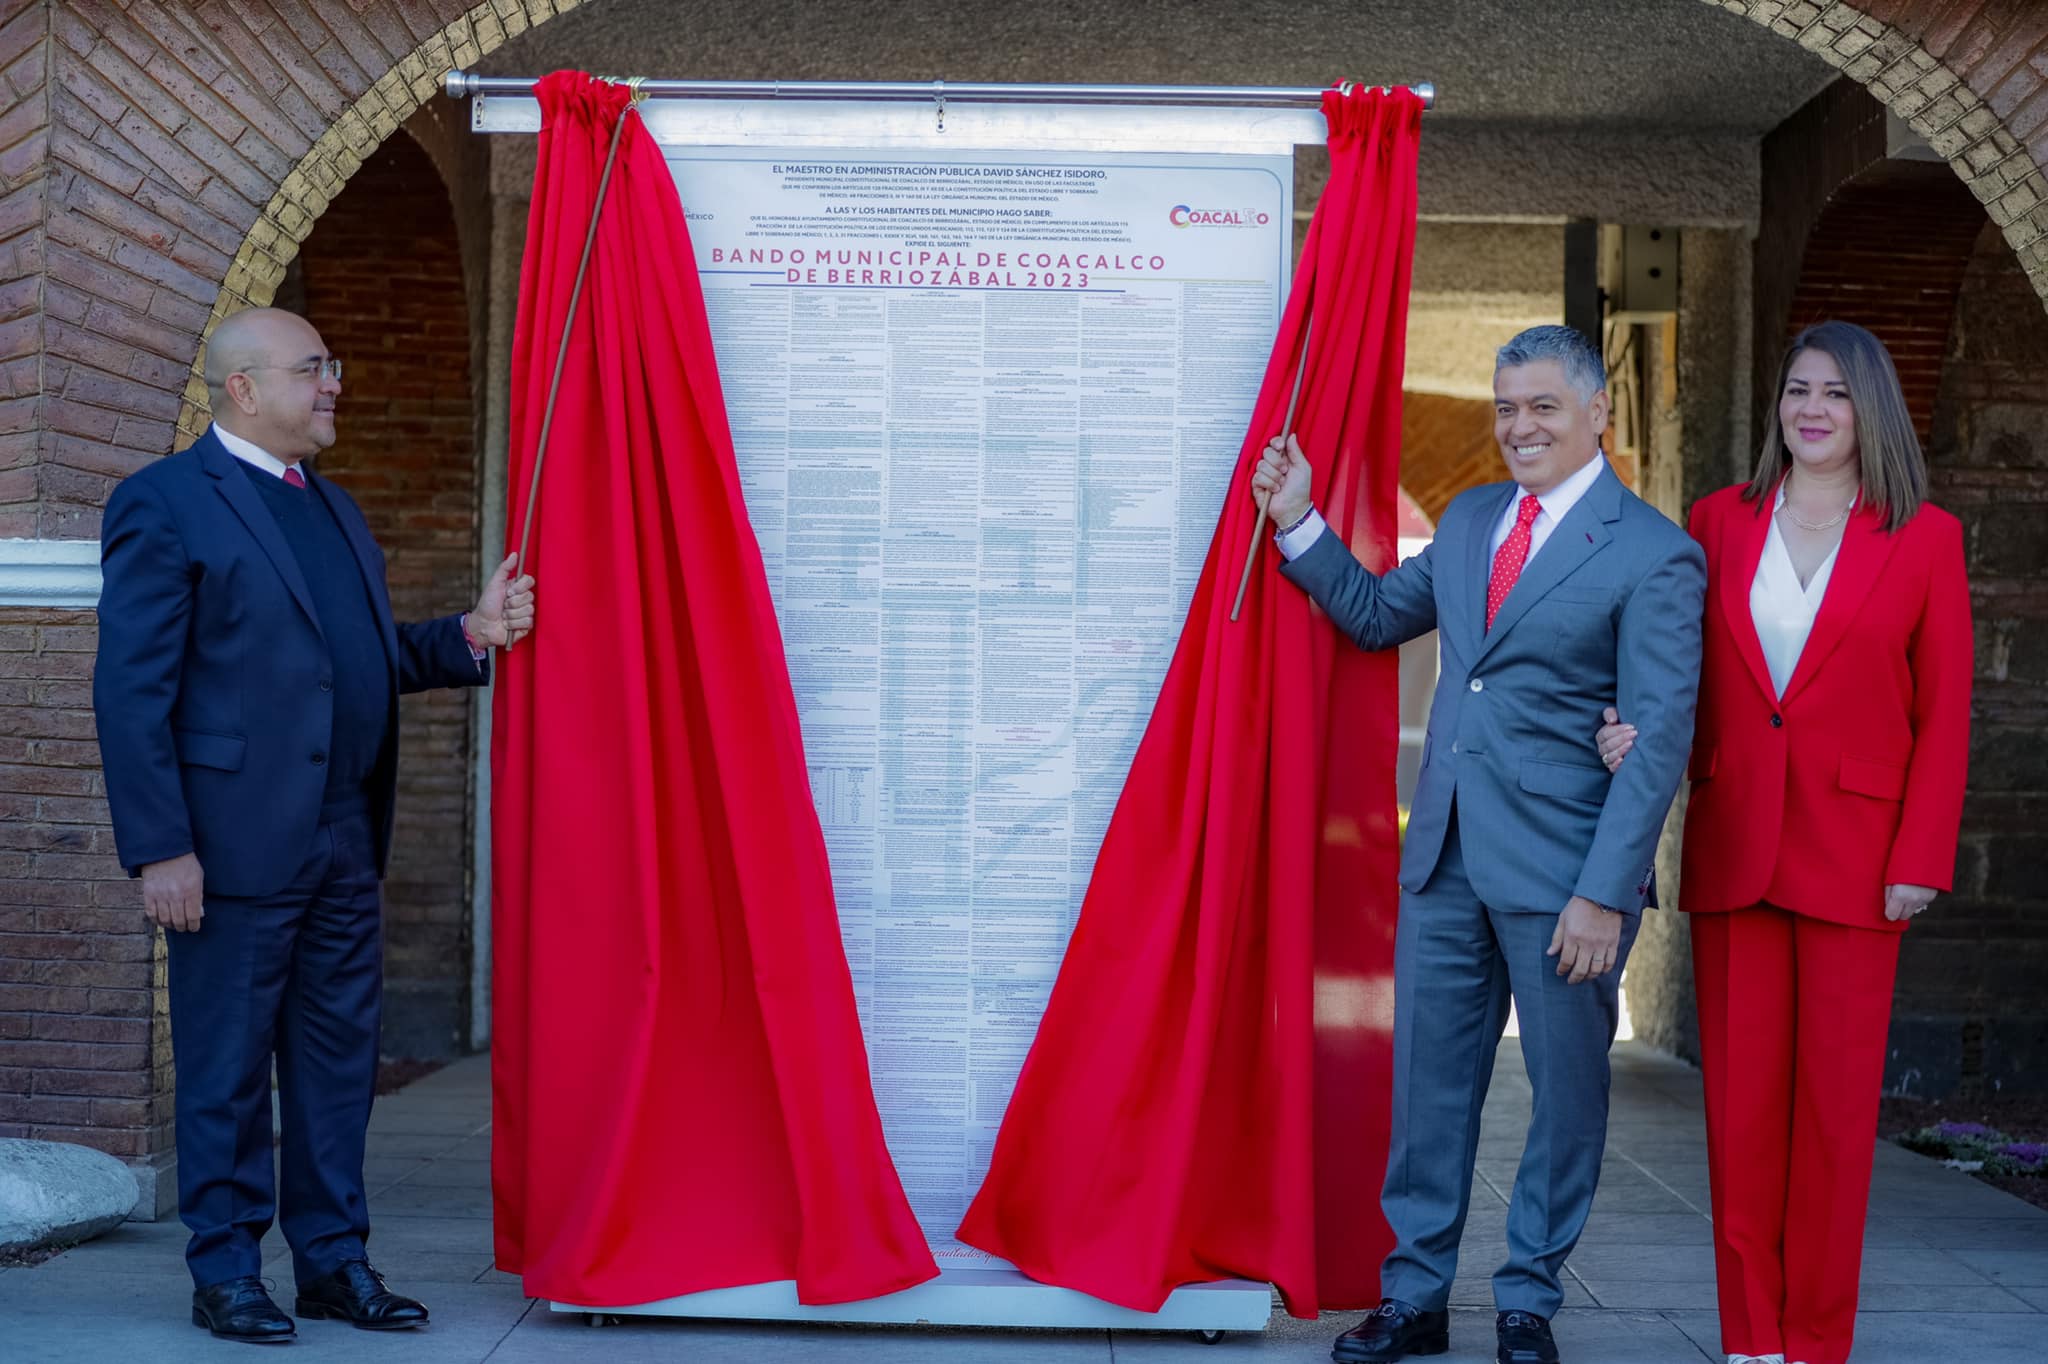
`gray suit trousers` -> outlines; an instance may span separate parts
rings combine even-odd
[[[1609,1104],[1609,1050],[1618,1021],[1618,983],[1640,920],[1625,915],[1617,965],[1605,975],[1572,986],[1556,973],[1557,958],[1545,955],[1558,921],[1556,914],[1504,912],[1482,903],[1468,881],[1454,807],[1442,855],[1423,889],[1402,895],[1395,956],[1395,1027],[1391,1142],[1382,1205],[1397,1242],[1381,1273],[1383,1295],[1432,1311],[1447,1307],[1469,1205],[1483,1105],[1512,996],[1533,1103],[1506,1221],[1507,1258],[1492,1277],[1496,1308],[1551,1317],[1562,1303],[1561,1272],[1583,1229],[1601,1172]]]

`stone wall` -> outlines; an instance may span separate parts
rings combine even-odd
[[[171,1187],[146,1159],[169,1148],[172,1080],[161,937],[141,915],[139,896],[116,860],[91,706],[90,673],[98,631],[91,612],[0,608],[0,1137],[80,1141],[142,1164],[144,1210],[160,1207]]]
[[[1939,901],[1905,939],[1895,1007],[1889,1084],[1911,1092],[1938,1095],[1992,1087],[2048,1089],[2048,821],[2048,502],[2048,324],[2013,253],[1993,227],[1979,236],[1956,306],[1929,447],[1934,501],[1964,520],[1976,629],[1976,664],[1970,782],[1954,894]]]

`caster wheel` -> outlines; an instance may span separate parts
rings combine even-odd
[[[1206,1345],[1213,1345],[1222,1341],[1225,1334],[1222,1330],[1203,1330],[1199,1332],[1199,1339]]]
[[[586,1325],[592,1328],[600,1328],[616,1325],[619,1319],[612,1315],[599,1312],[589,1312],[584,1314]]]

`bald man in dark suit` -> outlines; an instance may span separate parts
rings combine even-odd
[[[276,1211],[293,1254],[297,1316],[341,1318],[367,1330],[417,1327],[429,1318],[421,1303],[391,1292],[366,1257],[368,1222],[362,1165],[377,1064],[382,970],[380,884],[390,845],[400,692],[488,682],[491,646],[510,646],[533,622],[532,582],[503,562],[470,612],[416,625],[393,621],[381,553],[354,501],[304,462],[333,443],[342,369],[309,322],[288,312],[257,308],[227,317],[210,338],[204,367],[215,422],[193,446],[134,473],[115,490],[104,515],[95,710],[118,856],[142,884],[146,915],[167,932],[181,1219],[192,1229],[193,1322],[228,1340],[279,1341],[296,1331],[262,1287],[260,1243]],[[281,1179],[273,1179],[270,1080],[275,1059],[282,1118]]]

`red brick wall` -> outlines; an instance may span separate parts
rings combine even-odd
[[[1978,238],[1987,222],[1983,208],[1944,162],[1883,161],[1863,173],[1832,195],[1807,239],[1783,337],[1768,351],[1769,383],[1775,383],[1775,367],[1785,341],[1806,325],[1832,318],[1853,322],[1873,330],[1891,352],[1914,423],[1924,442],[1930,431],[1957,294]]]
[[[171,450],[189,369],[221,285],[264,208],[316,141],[386,74],[426,44],[390,100],[401,120],[437,73],[553,15],[557,0],[476,5],[470,0],[361,0],[323,4],[281,0],[163,4],[160,0],[0,0],[0,67],[12,99],[39,66],[47,72],[48,152],[39,171],[49,256],[40,312],[27,345],[7,325],[7,298],[0,294],[0,359],[43,357],[41,416],[18,425],[35,434],[33,456],[11,465],[5,441],[14,424],[0,419],[0,534],[93,538],[110,485],[141,462]],[[0,121],[0,177],[13,177],[28,156],[13,115]],[[325,165],[295,200],[323,205],[341,182]],[[0,181],[0,244],[25,208],[8,197],[11,181]],[[455,23],[455,42],[436,36]]]
[[[49,102],[46,76],[48,15],[30,0],[0,0],[0,538],[33,537],[37,527],[37,415],[41,379],[43,219],[48,186],[47,170]]]
[[[90,612],[0,609],[0,1136],[79,1141],[123,1157],[143,1157],[168,1145],[171,1082],[168,1020],[162,1008],[160,939],[141,914],[139,893],[115,860],[93,723],[89,678],[97,632]]]
[[[355,496],[386,553],[394,613],[402,620],[423,620],[466,609],[478,591],[479,509],[470,371],[470,333],[463,267],[447,191],[435,167],[412,138],[401,133],[378,148],[318,222],[299,254],[306,314],[345,366],[336,445],[319,457],[320,469]],[[467,1041],[470,728],[473,693],[444,690],[403,698],[403,755],[393,856],[386,885],[386,1051],[398,1055],[450,1055]]]
[[[138,3],[124,10],[105,1],[50,5],[51,126],[43,348],[44,366],[36,535],[93,538],[107,495],[121,476],[170,449],[188,368],[222,277],[269,190],[268,178],[290,168],[285,156],[221,95],[242,88],[240,79],[194,40],[188,7]]]

